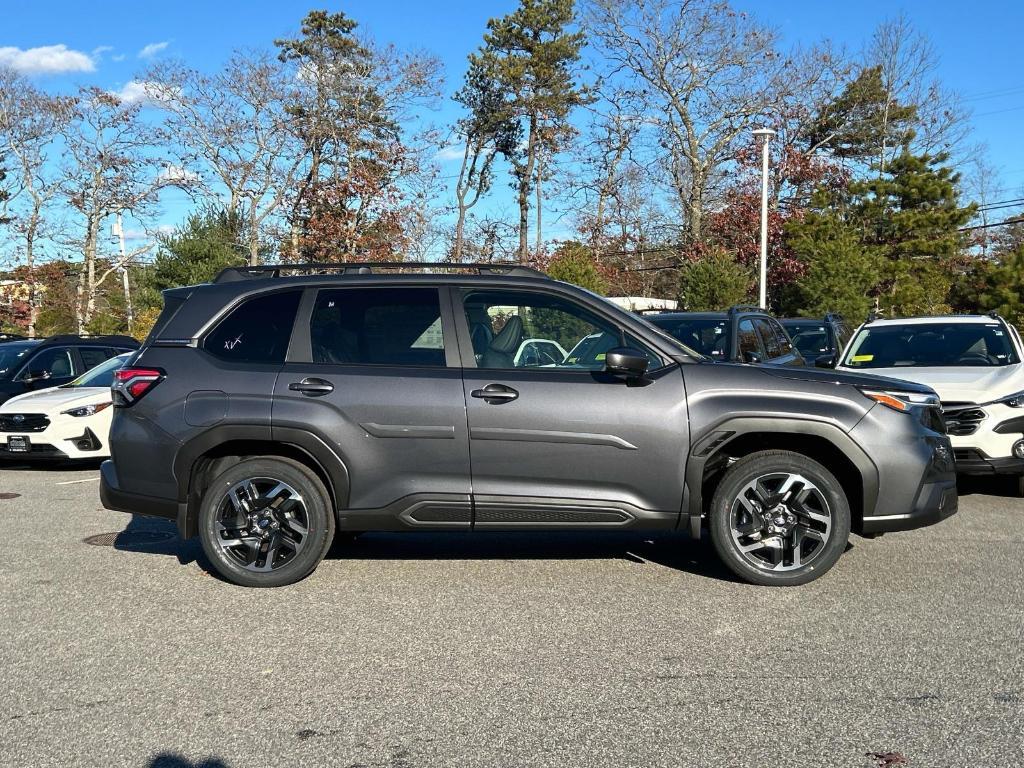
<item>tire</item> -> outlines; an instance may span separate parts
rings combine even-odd
[[[230,582],[246,587],[279,587],[299,581],[312,573],[324,557],[334,537],[335,521],[329,497],[321,481],[310,469],[298,462],[284,457],[246,458],[228,468],[213,480],[203,495],[200,506],[198,528],[204,552],[218,574]]]
[[[804,584],[819,578],[835,564],[847,545],[851,524],[850,506],[841,485],[825,467],[804,455],[789,451],[773,450],[755,453],[739,460],[726,471],[714,493],[709,514],[709,529],[716,552],[725,565],[745,582],[765,586],[792,586]],[[766,506],[775,512],[765,520]]]

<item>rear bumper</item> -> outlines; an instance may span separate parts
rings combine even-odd
[[[113,461],[107,460],[102,463],[100,471],[100,499],[104,507],[111,510],[146,516],[164,518],[178,521],[178,505],[176,501],[141,495],[123,491],[119,484],[115,465]]]
[[[958,512],[958,496],[955,476],[936,482],[922,483],[912,510],[906,513],[877,516],[865,516],[862,525],[862,532],[867,534],[910,530],[936,524]]]

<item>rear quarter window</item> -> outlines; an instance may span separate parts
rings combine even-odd
[[[236,362],[277,364],[284,363],[299,301],[302,291],[285,291],[248,299],[233,310],[206,336],[202,346],[207,352],[221,359]]]

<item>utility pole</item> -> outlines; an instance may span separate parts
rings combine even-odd
[[[761,202],[760,245],[759,307],[767,309],[767,235],[768,225],[769,159],[769,141],[777,132],[765,126],[752,132],[755,137],[762,138],[762,179]]]
[[[117,212],[114,224],[114,233],[118,240],[120,256],[120,268],[122,279],[123,289],[126,305],[126,316],[129,336],[133,331],[133,321],[134,321],[129,278],[127,264],[127,253],[121,212]]]

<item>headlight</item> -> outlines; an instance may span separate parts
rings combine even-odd
[[[112,402],[104,402],[104,403],[82,406],[65,411],[61,413],[75,417],[82,417],[91,416],[104,410],[112,405]]]
[[[1012,408],[1020,408],[1024,407],[1024,391],[1021,391],[1000,399],[995,402],[1006,405]]]
[[[866,389],[860,389],[863,395],[894,410],[902,412],[909,412],[914,406],[937,407],[941,404],[937,395],[893,390],[882,391]]]

